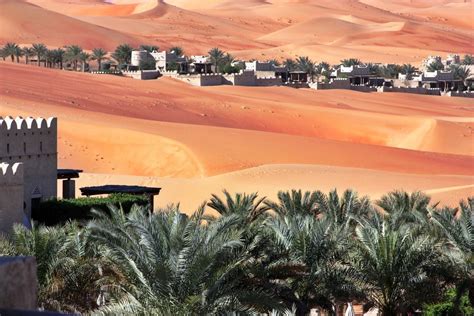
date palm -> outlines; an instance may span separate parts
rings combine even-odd
[[[218,67],[222,61],[224,57],[224,52],[218,48],[213,48],[208,52],[211,62],[213,63],[214,67],[214,71],[218,73],[219,69]]]
[[[15,60],[15,55],[16,57],[19,49],[19,46],[15,43],[9,42],[5,44],[4,49],[5,53],[10,56],[12,62],[16,61]]]
[[[102,67],[102,62],[105,58],[108,52],[101,48],[95,48],[92,50],[92,54],[91,58],[94,60],[97,60],[98,66],[98,70],[100,71]]]
[[[258,199],[257,193],[253,193],[248,195],[244,193],[245,194],[237,193],[234,198],[228,191],[224,190],[225,201],[223,200],[213,193],[212,197],[207,204],[210,208],[218,212],[222,216],[236,215],[244,219],[246,223],[250,223],[256,220],[260,216],[270,209],[268,206],[264,205],[265,197]]]
[[[406,75],[406,76],[408,80],[412,79],[413,74],[416,72],[416,68],[413,65],[409,64],[403,64],[401,68],[401,73]]]
[[[122,44],[118,46],[117,47],[112,55],[113,58],[121,65],[126,64],[130,64],[131,60],[131,53],[133,49],[130,45],[126,44]]]
[[[290,72],[296,70],[297,68],[297,64],[293,59],[289,58],[285,60],[284,63],[283,63],[287,70],[288,71]]]
[[[60,48],[53,50],[54,60],[54,62],[57,66],[58,64],[59,69],[63,69],[63,64],[66,52],[66,51]]]
[[[69,45],[71,46],[66,46],[65,59],[68,61],[73,63],[74,71],[77,71],[77,67],[80,60],[81,62],[81,55],[83,52],[82,48],[80,46],[76,45]]]
[[[242,240],[243,228],[239,227],[240,220],[237,215],[223,216],[204,225],[203,207],[190,218],[181,212],[175,206],[149,215],[144,209],[134,208],[127,216],[119,209],[111,207],[109,215],[93,211],[97,219],[89,223],[88,228],[91,233],[91,240],[104,247],[104,254],[117,268],[124,280],[119,284],[112,284],[107,288],[113,300],[100,310],[105,314],[122,314],[127,312],[140,315],[151,314],[187,314],[191,312],[198,314],[224,314],[232,311],[236,312],[269,310],[278,305],[268,292],[258,284],[251,284],[248,279],[249,275],[242,270],[241,262],[246,262],[249,250]]]
[[[37,65],[40,66],[41,60],[42,57],[46,54],[47,50],[47,46],[41,43],[34,43],[36,44],[32,44],[32,47],[36,56],[37,56]]]
[[[91,56],[90,54],[85,52],[81,52],[79,55],[79,59],[81,62],[82,73],[83,72],[85,72],[87,62],[90,60]]]
[[[353,275],[362,288],[368,299],[378,307],[383,316],[393,316],[419,308],[424,304],[440,299],[445,289],[443,279],[448,278],[454,266],[439,249],[434,238],[426,234],[412,234],[412,226],[405,223],[395,226],[387,219],[390,215],[384,215],[374,212],[370,220],[362,220],[356,230],[356,239],[350,255],[350,263],[353,270]]]
[[[288,214],[297,214],[310,215],[317,216],[320,211],[317,203],[318,199],[317,192],[311,192],[307,191],[303,193],[301,190],[294,190],[290,191],[282,191],[278,192],[278,203],[271,201],[266,201],[265,204],[272,210],[276,213],[282,216]]]
[[[25,60],[26,64],[29,64],[29,58],[35,56],[35,51],[30,47],[24,47],[22,48],[23,52],[24,56],[25,56]]]
[[[316,65],[309,57],[305,56],[299,56],[296,61],[298,70],[306,72],[311,79],[311,81],[314,81],[314,76],[317,74]]]
[[[159,49],[159,47],[158,46],[150,45],[140,45],[140,50],[144,50],[150,53],[154,51],[158,51]]]
[[[174,52],[176,55],[177,56],[181,56],[185,53],[184,52],[183,48],[182,48],[178,46],[174,46],[169,49],[170,52]]]
[[[359,59],[353,58],[348,58],[350,59],[345,59],[341,60],[341,64],[346,67],[354,66],[357,65],[361,65],[362,63]]]

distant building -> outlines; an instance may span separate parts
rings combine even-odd
[[[370,74],[370,70],[368,66],[358,65],[351,66],[347,67],[342,65],[331,73],[331,78],[348,78],[351,84],[358,85],[365,84],[369,85],[372,77],[373,78],[377,76]]]
[[[40,201],[57,196],[57,122],[56,118],[34,118],[30,117],[24,118],[0,117],[0,161],[2,165],[0,173],[0,219],[4,224],[0,225],[2,229],[8,224],[18,221],[18,214],[22,213],[27,219],[31,218],[32,211],[39,205]],[[18,211],[18,188],[22,185],[23,195],[21,201],[21,209]],[[2,217],[6,213],[6,217]]]
[[[286,67],[279,66],[275,66],[273,62],[265,62],[253,61],[251,62],[245,62],[245,70],[252,71],[256,74],[257,78],[268,78],[272,77],[277,78],[282,78],[282,81],[286,81],[287,77],[287,71]]]
[[[457,90],[462,84],[463,86],[462,80],[455,79],[453,71],[438,71],[430,72],[426,71],[418,75],[413,77],[413,80],[417,82],[419,87],[432,88],[438,88],[443,91],[451,90],[452,89]]]

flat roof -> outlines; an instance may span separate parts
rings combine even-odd
[[[83,171],[84,170],[74,169],[58,169],[57,172],[57,179],[66,179],[79,178],[79,173],[82,173]]]
[[[81,194],[87,196],[108,194],[121,193],[138,195],[142,195],[146,194],[151,195],[157,195],[161,192],[161,188],[153,187],[137,186],[125,185],[105,185],[101,186],[96,186],[86,187],[80,188]]]

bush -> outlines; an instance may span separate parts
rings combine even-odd
[[[423,316],[444,316],[455,315],[457,314],[455,310],[454,302],[456,295],[456,289],[451,289],[446,293],[445,301],[435,304],[425,305],[423,309]],[[465,293],[461,298],[459,305],[460,315],[466,316],[470,315],[474,315],[474,308],[470,304],[467,293]]]
[[[240,68],[233,66],[229,64],[225,66],[224,66],[222,70],[223,73],[229,74],[238,73],[240,72]]]
[[[156,63],[154,59],[146,59],[148,60],[141,61],[139,67],[142,70],[155,70],[156,68]]]
[[[133,205],[136,204],[142,206],[148,205],[148,198],[144,196],[131,195],[127,194],[113,194],[107,197],[103,197],[70,199],[61,200],[53,199],[41,202],[38,207],[32,213],[32,219],[44,225],[51,226],[67,222],[67,221],[72,220],[83,221],[91,219],[91,215],[90,210],[93,208],[108,211],[107,205],[110,204],[120,206],[128,213]]]

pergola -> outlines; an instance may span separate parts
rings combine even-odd
[[[150,211],[153,212],[154,206],[154,196],[159,194],[162,188],[152,187],[139,186],[121,185],[104,185],[102,186],[96,186],[86,187],[80,188],[81,194],[88,197],[90,196],[112,194],[120,194],[118,193],[137,195],[144,195],[148,197]]]
[[[75,197],[75,180],[70,180],[79,178],[79,174],[83,172],[83,170],[75,169],[58,169],[57,172],[57,179],[59,180],[63,180],[63,198],[66,199],[74,199]]]

